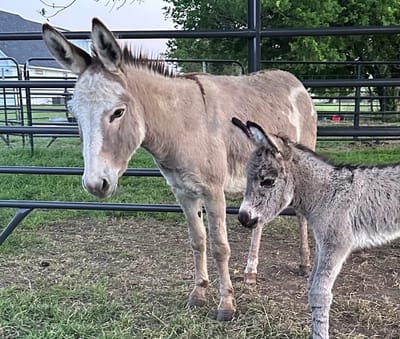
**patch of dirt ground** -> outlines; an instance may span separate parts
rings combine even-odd
[[[77,276],[84,277],[89,281],[106,279],[114,295],[123,296],[130,291],[135,290],[158,294],[157,299],[163,294],[176,293],[175,285],[185,280],[190,293],[193,276],[193,264],[186,226],[174,221],[158,221],[154,219],[110,218],[103,222],[87,219],[72,220],[62,224],[51,224],[39,229],[40,236],[50,245],[32,254],[15,257],[0,258],[2,273],[0,277],[0,287],[16,286],[26,288],[39,288],[43,281],[50,284],[68,276],[72,279]],[[387,246],[353,253],[347,261],[335,284],[334,301],[331,312],[331,334],[334,339],[336,333],[353,333],[348,337],[367,338],[400,338],[400,242],[396,241]],[[249,230],[241,227],[234,217],[228,217],[229,236],[232,254],[230,264],[231,275],[234,283],[238,314],[246,314],[248,302],[257,303],[258,296],[267,296],[270,301],[282,308],[300,315],[299,322],[308,322],[310,317],[307,303],[306,278],[298,275],[298,236],[296,224],[293,218],[281,217],[264,229],[260,253],[258,282],[252,293],[243,283],[243,273],[251,234]],[[217,302],[215,266],[209,254],[209,265],[211,285],[210,297]],[[310,235],[311,246],[313,241]]]

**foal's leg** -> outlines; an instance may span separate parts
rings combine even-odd
[[[208,286],[209,279],[207,269],[206,242],[206,233],[202,216],[202,208],[200,199],[174,192],[184,212],[188,225],[191,246],[193,253],[195,269],[195,286],[190,295],[188,303],[193,306],[203,306],[206,301],[206,289]]]
[[[217,320],[222,321],[230,321],[235,311],[233,295],[233,287],[230,278],[228,264],[230,257],[230,248],[227,237],[226,222],[225,197],[222,188],[206,195],[204,199],[205,206],[207,213],[212,254],[216,264],[220,281],[219,290],[221,298],[218,308]]]
[[[332,288],[337,276],[339,273],[344,262],[350,251],[350,246],[346,246],[346,241],[342,242],[338,240],[334,244],[327,239],[327,244],[320,244],[318,258],[318,262],[313,265],[317,265],[312,276],[311,286],[309,292],[309,302],[312,313],[312,339],[325,339],[329,338],[329,313],[332,300]]]
[[[297,218],[299,223],[300,237],[300,244],[299,251],[300,257],[299,274],[302,275],[308,275],[308,274],[310,270],[310,251],[308,239],[308,229],[307,222],[306,218],[302,215],[298,213],[297,214]]]
[[[317,242],[316,241],[315,246],[314,260],[313,264],[308,280],[308,291],[310,290],[312,285],[316,270],[317,270],[319,257],[319,247]]]
[[[248,284],[256,284],[257,275],[258,257],[260,245],[262,234],[263,224],[258,224],[256,228],[252,232],[252,236],[251,243],[248,256],[247,264],[245,270],[245,282]],[[300,243],[299,252],[300,256],[299,275],[307,275],[310,270],[310,250],[308,240],[308,230],[306,218],[300,214],[297,214],[299,224],[300,236]]]
[[[244,272],[245,274],[244,280],[246,284],[252,285],[256,285],[257,275],[257,271],[259,252],[260,244],[262,235],[263,225],[259,223],[256,228],[253,229],[252,234],[251,243],[248,255],[247,264]]]

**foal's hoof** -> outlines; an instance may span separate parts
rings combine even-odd
[[[244,276],[244,282],[248,285],[252,285],[252,286],[256,285],[257,277],[257,273],[245,273]]]
[[[191,307],[203,307],[206,303],[206,299],[196,298],[191,297],[188,301],[188,305]]]
[[[309,265],[299,265],[299,275],[302,276],[308,276],[310,272],[311,268]]]
[[[219,321],[231,321],[235,312],[235,310],[218,310],[216,320]]]

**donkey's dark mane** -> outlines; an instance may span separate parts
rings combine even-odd
[[[155,58],[157,59],[149,58],[147,55],[143,54],[141,50],[134,51],[130,48],[128,46],[124,46],[122,50],[122,58],[124,63],[130,65],[140,68],[144,68],[164,76],[169,77],[175,77],[175,72],[161,59]]]
[[[122,47],[122,60],[123,64],[130,65],[139,68],[146,69],[153,72],[164,76],[173,78],[176,77],[176,73],[166,64],[164,60],[157,58],[151,58],[144,54],[143,54],[141,50],[134,51],[127,46]],[[92,54],[95,64],[100,63],[99,58],[95,50],[92,50]]]

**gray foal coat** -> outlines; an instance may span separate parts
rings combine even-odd
[[[316,243],[316,250],[314,264],[309,280],[309,302],[312,312],[312,338],[329,338],[329,312],[332,299],[332,288],[344,262],[350,253],[356,249],[382,245],[400,236],[400,165],[376,167],[348,166],[334,166],[316,155],[313,151],[301,145],[293,143],[287,139],[266,134],[258,125],[250,122],[246,126],[236,119],[234,123],[240,127],[258,147],[248,162],[247,190],[240,208],[239,218],[246,227],[261,222],[269,222],[290,204],[298,212],[305,216],[313,232]]]

